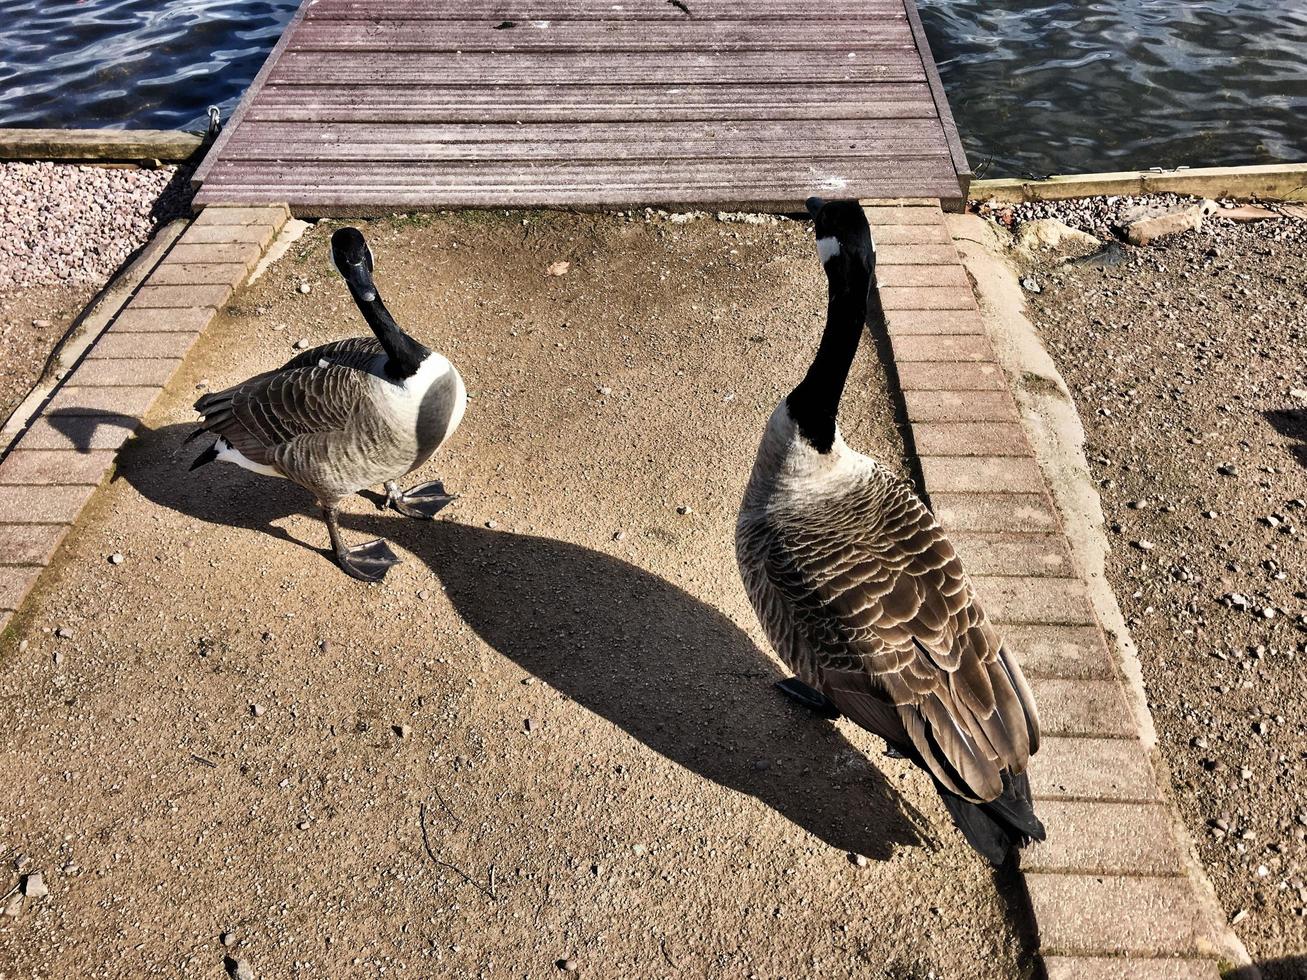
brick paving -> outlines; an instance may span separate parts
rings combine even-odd
[[[866,208],[877,245],[878,279],[897,374],[925,491],[973,577],[976,589],[1022,662],[1040,708],[1045,743],[1031,765],[1031,785],[1049,840],[1021,852],[1021,869],[1037,934],[1037,950],[1049,980],[1217,980],[1217,951],[1186,873],[1171,809],[1164,801],[1111,654],[1070,550],[1006,377],[997,360],[940,209],[929,202],[902,202],[893,206],[874,203]]]
[[[0,462],[0,630],[4,629],[55,553],[62,538],[114,464],[117,450],[131,437],[202,331],[253,269],[288,217],[286,208],[207,208],[189,227],[84,356]]]

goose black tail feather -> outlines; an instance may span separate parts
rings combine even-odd
[[[217,459],[218,456],[217,441],[196,458],[189,468],[190,472],[198,468],[212,462]]]
[[[973,848],[995,866],[1001,865],[1013,848],[1019,848],[1035,840],[1045,840],[1046,830],[1034,814],[1028,779],[1024,773],[1017,776],[1002,772],[1003,792],[994,800],[979,805],[941,789],[942,799],[956,825]]]

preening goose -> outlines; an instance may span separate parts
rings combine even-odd
[[[467,400],[463,380],[448,360],[402,332],[384,305],[372,279],[373,255],[360,231],[349,227],[336,230],[331,239],[331,258],[376,337],[345,339],[303,352],[279,368],[225,390],[205,395],[194,406],[203,417],[199,432],[214,432],[218,440],[193,463],[191,470],[215,460],[230,462],[257,473],[289,479],[312,492],[323,510],[336,560],[348,574],[365,581],[379,581],[398,559],[382,539],[348,548],[342,541],[336,513],[340,500],[366,487],[384,483],[389,505],[411,518],[430,519],[452,499],[436,481],[402,492],[395,481],[423,464],[450,437],[462,419]]]
[[[790,695],[831,718],[843,713],[929,773],[965,838],[990,861],[999,865],[1012,848],[1046,835],[1033,810],[1025,769],[1039,742],[1039,724],[1032,694],[1013,656],[987,618],[948,539],[914,490],[872,459],[847,447],[836,423],[838,406],[865,322],[880,329],[884,318],[874,286],[875,251],[865,214],[855,201],[808,200],[815,223],[818,252],[828,279],[828,319],[815,357],[803,381],[776,407],[767,424],[746,489],[736,531],[737,557],[745,588],[771,644],[797,677],[779,685]]]

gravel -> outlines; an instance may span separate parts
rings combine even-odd
[[[1110,542],[1107,573],[1139,650],[1149,701],[1179,807],[1223,906],[1267,980],[1301,980],[1301,952],[1307,948],[1307,829],[1300,820],[1307,758],[1307,713],[1301,680],[1307,636],[1307,402],[1293,393],[1307,387],[1307,222],[1290,218],[1238,226],[1218,218],[1204,227],[1128,253],[1131,260],[1117,268],[1045,267],[1043,294],[1029,299],[1032,316],[1071,390],[1087,432],[1086,454],[1098,483]],[[1135,201],[1120,199],[1099,204],[1037,205],[1020,211],[1096,227]]]
[[[0,165],[0,292],[41,285],[87,283],[102,286],[132,252],[145,243],[156,226],[189,210],[189,171],[183,172],[176,167],[162,167],[155,170],[17,162]]]

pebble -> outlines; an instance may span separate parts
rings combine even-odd
[[[677,514],[682,516],[689,515],[693,513],[692,507],[685,505],[681,505],[676,508]]]
[[[114,565],[121,565],[125,560],[124,554],[119,553],[114,553],[107,557],[109,562]]]
[[[626,533],[620,530],[613,533],[612,540],[618,542],[623,541],[626,537]]]
[[[577,972],[579,968],[579,964],[577,960],[573,958],[567,958],[558,961],[559,969],[565,972]]]
[[[496,520],[489,520],[485,522],[485,526],[489,529],[493,529],[498,526]]]
[[[298,289],[299,293],[303,295],[307,295],[311,293],[311,287],[309,283],[305,282],[300,282]]]
[[[431,591],[427,589],[418,590],[417,597],[419,600],[426,601],[431,598]]]
[[[397,725],[392,726],[392,730],[396,736],[404,740],[410,736],[412,731],[411,726],[402,723]]]
[[[293,347],[298,350],[303,350],[309,348],[309,341],[305,338],[300,338],[294,342]]]
[[[62,626],[56,629],[55,634],[58,638],[69,639],[73,637],[73,632],[70,627]]]
[[[1132,541],[1133,546],[1142,551],[1146,552],[1151,551],[1155,547],[1153,543],[1143,539]]]
[[[250,710],[252,715],[257,718],[263,717],[267,709],[262,705],[256,703],[251,705]]]
[[[865,855],[854,853],[849,855],[849,860],[858,867],[863,868],[867,867],[869,863],[868,859]]]
[[[0,164],[0,211],[5,217],[4,249],[0,250],[0,291],[46,284],[105,284],[130,255],[145,243],[157,226],[189,211],[189,190],[183,186],[169,187],[177,167],[162,167],[155,170],[17,162]],[[49,321],[34,321],[34,327],[49,327]]]
[[[220,937],[221,945],[229,948],[235,945],[237,938],[235,934],[231,932],[224,932]]]
[[[45,898],[49,893],[41,872],[34,872],[26,876],[22,882],[22,892],[25,897],[34,899]]]
[[[255,980],[255,973],[248,960],[226,957],[225,966],[230,977],[234,980]]]

